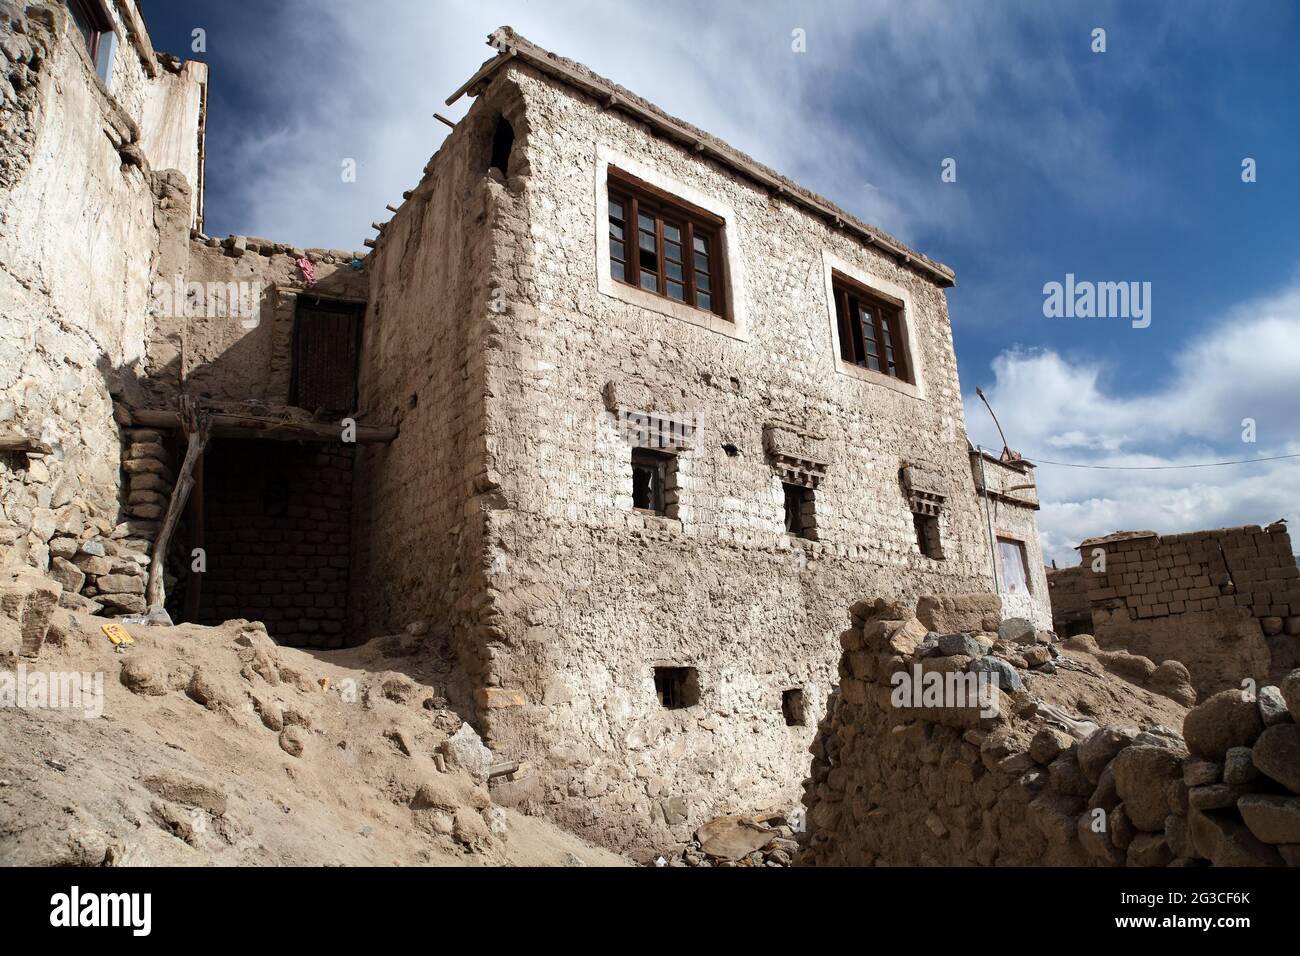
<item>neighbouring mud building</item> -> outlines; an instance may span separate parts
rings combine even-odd
[[[1050,622],[1032,465],[977,453],[968,444],[945,296],[952,272],[644,100],[502,28],[489,38],[497,53],[459,90],[475,99],[363,254],[202,232],[207,68],[154,52],[134,0],[31,4],[0,0],[5,81],[0,83],[0,498],[5,561],[57,571],[69,601],[109,614],[142,612],[154,541],[163,538],[167,609],[178,619],[258,618],[284,643],[337,647],[425,620],[444,638],[464,680],[446,692],[467,709],[498,755],[527,765],[509,787],[556,818],[614,846],[662,846],[716,813],[796,805],[812,734],[836,675],[846,606],[865,595],[1001,590],[1006,614]]]
[[[1055,631],[1061,635],[1092,634],[1104,648],[1120,648],[1156,661],[1175,658],[1188,668],[1194,687],[1203,698],[1251,678],[1259,684],[1275,683],[1300,664],[1300,573],[1285,520],[1269,524],[1161,535],[1151,531],[1123,531],[1087,539],[1080,544],[1081,564],[1047,571]]]

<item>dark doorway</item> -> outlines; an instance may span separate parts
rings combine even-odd
[[[206,454],[203,501],[205,570],[200,583],[199,623],[214,624],[233,618],[262,620],[275,640],[293,646],[343,647],[348,604],[353,448],[346,445],[247,439],[213,439]]]
[[[356,406],[357,384],[364,304],[299,295],[294,324],[290,404],[307,410],[340,413],[355,411]]]

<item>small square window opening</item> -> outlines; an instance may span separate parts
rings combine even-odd
[[[939,521],[938,516],[914,512],[913,517],[914,529],[919,550],[926,557],[937,560],[942,560],[944,556],[940,534]]]
[[[802,688],[793,688],[782,691],[782,713],[786,726],[804,726],[806,721],[805,714],[804,693]]]
[[[811,540],[816,540],[816,525],[813,489],[795,484],[783,483],[784,509],[784,521],[785,531],[794,536]]]
[[[657,666],[654,670],[654,682],[656,695],[661,706],[665,709],[683,709],[699,704],[699,687],[697,670],[691,667]]]
[[[632,450],[632,488],[633,508],[668,517],[676,517],[678,496],[676,473],[676,457],[671,454],[639,448]]]

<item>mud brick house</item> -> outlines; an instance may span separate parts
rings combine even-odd
[[[165,604],[175,619],[259,618],[283,642],[334,647],[424,621],[443,637],[461,676],[446,692],[466,705],[497,756],[522,764],[500,796],[532,805],[614,846],[645,848],[677,841],[713,814],[796,804],[814,728],[836,681],[845,608],[863,595],[1000,590],[1006,612],[1049,624],[1032,465],[977,453],[968,443],[945,295],[953,272],[626,90],[501,28],[488,39],[496,53],[451,97],[475,100],[362,254],[202,233],[206,70],[154,52],[132,0],[23,4],[0,0],[12,94],[4,96],[0,208],[2,538],[7,560],[57,571],[74,598],[120,614]]]
[[[1264,684],[1300,665],[1300,573],[1285,522],[1161,536],[1150,531],[1125,531],[1088,539],[1080,544],[1081,565],[1048,571],[1055,630],[1061,634],[1092,633],[1103,646],[1119,646],[1156,661],[1172,658],[1185,663],[1201,696],[1238,685],[1244,675]]]

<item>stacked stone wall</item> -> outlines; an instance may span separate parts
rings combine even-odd
[[[1183,713],[1134,686],[1107,679],[1094,665],[1095,644],[1077,637],[1058,645],[1029,632],[980,633],[978,618],[943,622],[972,630],[934,635],[901,604],[879,601],[855,606],[853,626],[843,634],[842,682],[818,731],[805,798],[808,825],[796,863],[807,865],[911,865],[1300,866],[1300,670],[1275,686],[1223,691],[1187,712],[1176,729],[1161,721]],[[992,709],[941,699],[932,706],[899,706],[897,674],[914,670],[948,675],[978,668],[1000,675]],[[1125,707],[1133,723],[1068,710],[1081,704]],[[1020,667],[1026,650],[1049,656],[1042,664]],[[1176,696],[1177,687],[1156,685],[1156,694]],[[1161,668],[1174,676],[1181,666],[1167,661]]]

